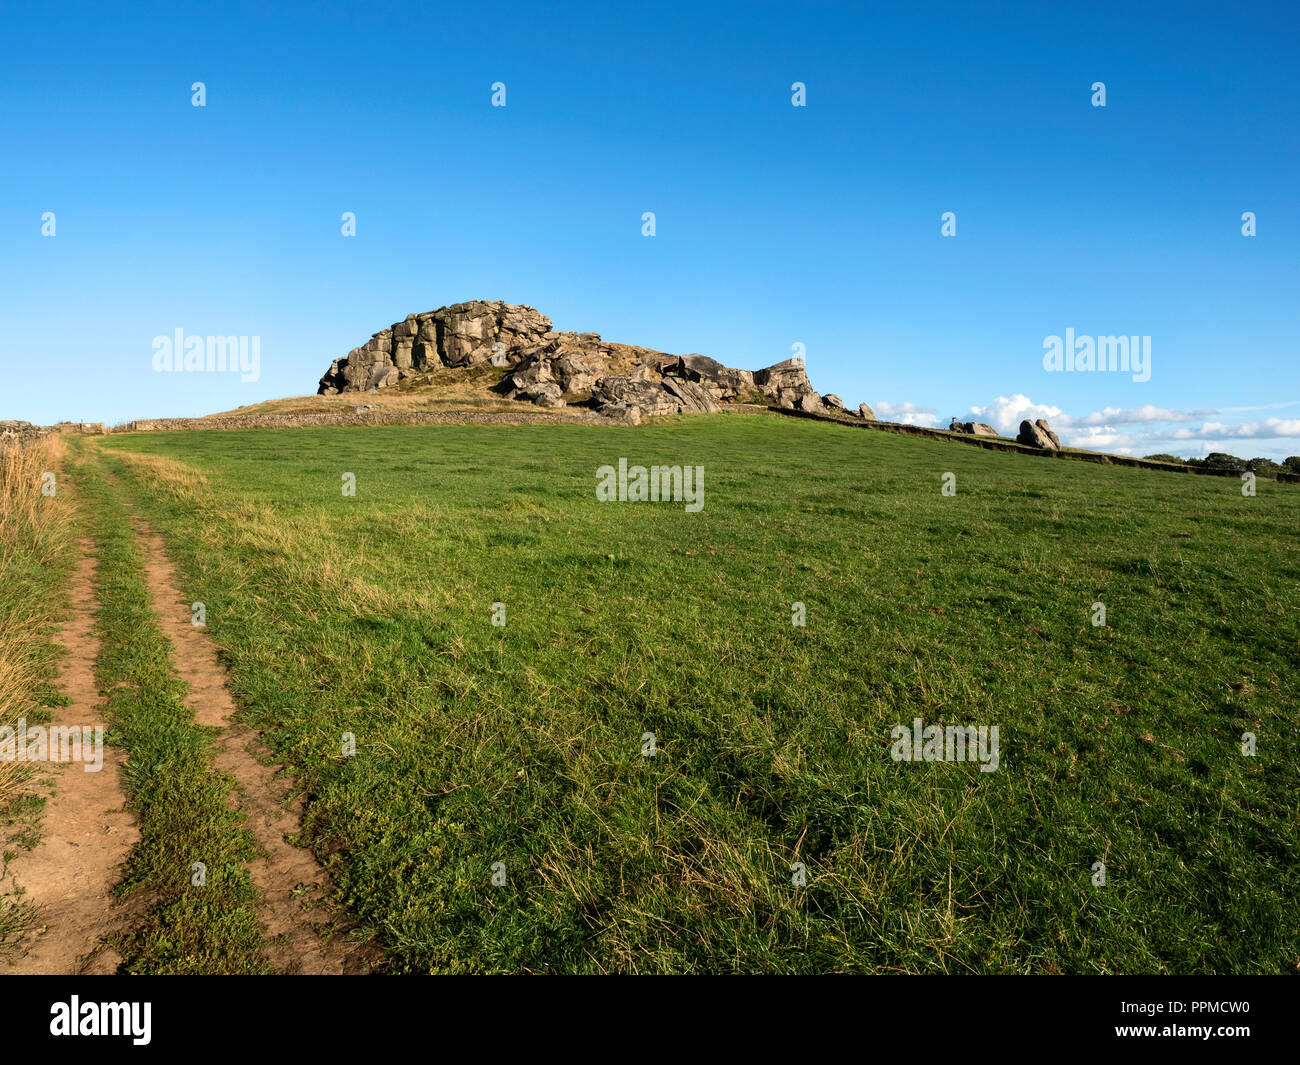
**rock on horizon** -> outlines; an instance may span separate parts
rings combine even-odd
[[[821,397],[810,385],[801,359],[790,359],[754,372],[730,368],[700,354],[675,355],[631,345],[604,342],[598,333],[554,332],[551,320],[531,306],[476,300],[412,315],[374,334],[367,343],[335,361],[319,382],[318,395],[379,390],[447,368],[468,369],[487,364],[502,371],[501,379],[492,388],[507,398],[552,408],[582,402],[609,416],[639,423],[641,416],[718,411],[723,403],[757,403],[814,413],[832,411],[869,419],[875,418],[865,403],[855,412],[845,411],[838,396]]]

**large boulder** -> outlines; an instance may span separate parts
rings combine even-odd
[[[539,385],[530,393],[530,397],[536,405],[544,407],[560,407],[565,405],[560,387],[552,383],[544,383]]]
[[[795,357],[754,372],[753,379],[755,387],[764,395],[776,400],[780,406],[798,407],[802,397],[815,393],[807,377],[802,358]]]
[[[705,386],[699,383],[665,376],[662,380],[662,387],[679,401],[681,413],[716,413],[722,409]]]
[[[866,402],[859,404],[858,411],[859,415],[865,420],[877,420],[873,410]]]
[[[555,381],[552,371],[552,364],[549,360],[539,359],[517,370],[505,378],[503,386],[507,391],[508,398],[529,401],[541,406],[552,407],[564,405],[562,387]]]
[[[591,392],[604,369],[598,362],[594,364],[577,351],[571,351],[561,347],[558,355],[551,362],[551,372],[565,393],[578,394]]]
[[[526,391],[535,386],[553,382],[554,378],[551,360],[538,359],[518,369],[506,378],[510,385],[516,390]]]
[[[982,436],[998,436],[997,431],[989,424],[970,421],[963,422],[953,418],[949,427],[949,431]]]
[[[1021,422],[1019,432],[1016,439],[1019,444],[1047,450],[1056,450],[1060,448],[1059,438],[1050,429],[1047,422],[1042,419],[1032,422],[1026,419]]]
[[[644,416],[683,413],[714,413],[722,408],[700,383],[666,377],[655,380],[648,376],[606,375],[597,382],[591,398],[596,410],[634,408]]]
[[[605,375],[597,384],[592,396],[593,403],[598,410],[605,407],[624,408],[636,407],[643,417],[678,413],[680,404],[677,398],[666,390],[658,381],[636,380],[627,375]]]
[[[639,408],[615,405],[611,405],[602,409],[601,414],[617,424],[630,425],[634,426],[641,424],[641,413]]]

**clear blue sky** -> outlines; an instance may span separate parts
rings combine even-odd
[[[279,396],[311,393],[330,361],[405,314],[477,297],[532,304],[565,328],[754,369],[784,359],[800,341],[814,386],[898,419],[943,422],[958,413],[1006,422],[1043,411],[1068,441],[1120,450],[1300,454],[1300,32],[1296,4],[757,4],[338,5],[7,4],[0,68],[0,418],[103,420],[206,413]],[[180,328],[187,333],[261,337],[261,379],[153,372],[152,339]],[[1043,371],[1043,338],[1066,332],[1152,336],[1152,378]],[[957,213],[957,237],[939,235],[943,211]],[[792,82],[807,83],[807,107],[791,107]],[[342,212],[357,213],[357,237],[340,235]],[[1256,212],[1258,236],[1241,236],[1242,212]],[[191,107],[192,82],[206,83],[207,107]],[[1107,107],[1091,106],[1092,82],[1106,82]],[[657,236],[641,236],[642,212],[656,212]],[[490,106],[495,81],[507,84],[507,107]],[[45,211],[56,213],[56,237],[40,235]]]

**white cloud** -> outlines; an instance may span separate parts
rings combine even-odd
[[[1085,426],[1105,426],[1143,424],[1165,422],[1186,422],[1218,413],[1213,408],[1199,409],[1191,412],[1161,408],[1148,404],[1141,407],[1126,409],[1107,407],[1077,419],[1065,418],[1064,423]]]
[[[1261,454],[1279,461],[1284,457],[1300,453],[1300,419],[1267,418],[1254,422],[1233,423],[1222,419],[1224,413],[1268,410],[1298,405],[1292,402],[1227,408],[1203,408],[1190,411],[1158,407],[1150,404],[1135,408],[1108,407],[1079,416],[1068,415],[1056,406],[1038,403],[1023,394],[998,397],[986,406],[970,408],[972,415],[991,424],[1003,435],[1016,436],[1021,420],[1047,419],[1067,446],[1132,455],[1171,453],[1186,457],[1227,450],[1247,459]],[[1232,442],[1247,440],[1268,441],[1250,448],[1234,447]]]
[[[1055,419],[1065,424],[1068,419],[1062,419],[1062,413],[1059,407],[1037,404],[1022,394],[1016,394],[1010,397],[998,397],[987,407],[970,407],[970,413],[981,418],[996,429],[1003,435],[1015,436],[1022,420]]]
[[[909,402],[897,403],[883,401],[874,405],[874,410],[879,419],[926,427],[935,427],[938,422],[936,408],[919,406]]]
[[[1070,431],[1062,430],[1062,442],[1069,447],[1125,453],[1141,444],[1140,434],[1129,432],[1120,432],[1111,426],[1092,426],[1080,431]]]
[[[1265,410],[1280,409],[1300,405],[1300,401],[1286,401],[1267,404],[1248,406],[1234,406],[1221,408],[1222,411],[1238,413],[1247,412],[1253,412]],[[1212,411],[1210,413],[1217,413]]]
[[[1235,439],[1262,439],[1300,437],[1300,419],[1287,419],[1269,418],[1261,422],[1227,425],[1220,422],[1206,422],[1201,427],[1201,435]]]

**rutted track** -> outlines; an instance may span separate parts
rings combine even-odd
[[[331,878],[311,852],[289,841],[300,829],[302,802],[289,779],[280,776],[280,767],[270,764],[269,756],[257,733],[233,720],[235,707],[227,685],[227,674],[208,635],[192,623],[191,605],[181,597],[163,539],[142,520],[136,519],[137,534],[144,557],[145,577],[163,630],[173,646],[176,670],[190,690],[186,701],[199,724],[225,729],[217,743],[214,765],[237,780],[238,792],[231,798],[253,832],[263,856],[249,864],[253,882],[265,901],[260,914],[268,930],[267,957],[276,972],[320,975],[364,972],[374,966],[374,950],[357,944],[346,935],[348,923],[332,904]]]
[[[0,970],[4,974],[104,974],[114,972],[121,959],[108,941],[128,914],[115,908],[111,895],[129,851],[140,836],[120,786],[125,759],[121,749],[104,746],[102,769],[88,773],[81,764],[70,763],[54,771],[54,790],[44,809],[41,841],[33,851],[15,858],[8,866],[9,885],[24,891],[23,901],[38,909],[25,954]],[[49,725],[89,726],[104,725],[94,670],[100,642],[94,632],[95,599],[93,541],[80,541],[81,555],[71,579],[69,600],[71,615],[57,638],[67,653],[60,684],[70,703],[58,709]]]
[[[104,746],[102,771],[86,773],[80,764],[52,768],[36,781],[53,789],[45,807],[39,844],[3,867],[4,887],[33,909],[34,925],[8,950],[12,963],[0,963],[0,974],[214,973],[259,972],[330,974],[369,972],[379,965],[378,949],[350,934],[354,926],[334,900],[332,880],[310,851],[291,842],[301,829],[302,798],[270,758],[257,732],[237,722],[224,668],[208,635],[193,625],[161,537],[133,514],[127,488],[88,447],[77,456],[79,517],[89,531],[70,583],[70,617],[58,638],[67,652],[61,685],[70,703],[56,711],[49,726],[114,726],[115,746]],[[201,865],[207,879],[191,879]]]

